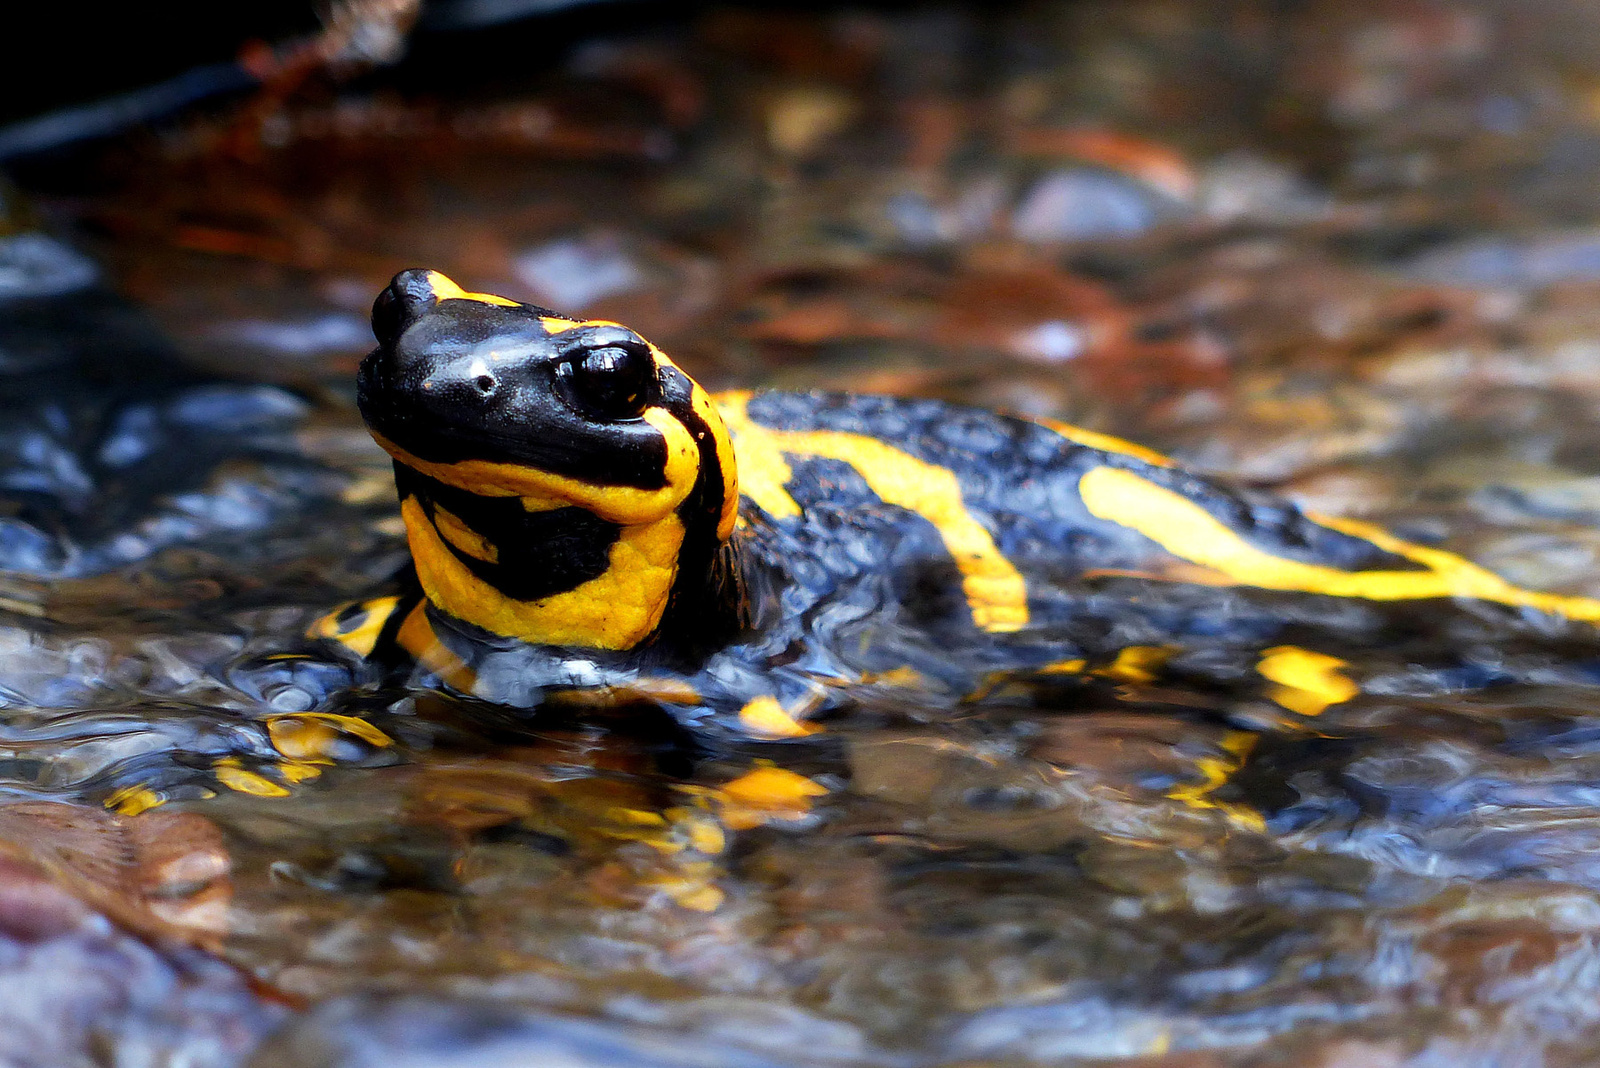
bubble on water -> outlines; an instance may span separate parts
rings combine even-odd
[[[373,346],[373,335],[365,318],[342,313],[331,313],[307,319],[278,321],[253,319],[221,324],[213,329],[212,336],[218,340],[261,350],[278,355],[302,359],[333,354],[363,351]]]
[[[36,231],[0,237],[0,300],[57,296],[90,287],[99,279],[99,271],[92,260],[61,242]]]
[[[310,406],[286,390],[266,385],[244,387],[227,385],[196,387],[181,394],[166,407],[166,415],[176,424],[214,432],[244,431],[281,428],[304,417]]]
[[[598,235],[589,237],[556,240],[518,255],[513,262],[518,278],[542,299],[559,310],[579,312],[603,298],[641,288],[646,275],[615,236]]]
[[[298,686],[283,686],[271,694],[267,703],[276,712],[297,712],[309,710],[315,706],[316,700],[312,694]]]
[[[1023,241],[1039,243],[1134,235],[1154,227],[1167,210],[1152,191],[1135,180],[1112,172],[1081,168],[1052,171],[1029,190],[1015,210],[1012,221],[1013,234]]]
[[[99,462],[109,467],[125,467],[149,456],[161,444],[161,428],[158,413],[153,404],[134,404],[124,408],[117,413],[106,436],[102,441],[96,455]]]
[[[0,569],[38,575],[58,574],[68,569],[72,554],[65,546],[36,527],[24,521],[7,517],[0,517]]]

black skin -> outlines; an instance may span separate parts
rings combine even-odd
[[[484,461],[573,478],[590,486],[659,489],[666,484],[667,451],[661,431],[642,417],[647,409],[664,409],[700,444],[694,482],[676,511],[684,526],[679,572],[660,625],[647,643],[678,660],[694,657],[737,631],[745,615],[733,549],[715,536],[723,498],[720,462],[708,428],[693,406],[694,383],[669,362],[657,362],[648,344],[631,330],[611,324],[585,324],[536,305],[503,305],[468,299],[436,299],[432,272],[413,270],[400,273],[375,302],[372,322],[379,345],[363,362],[358,373],[358,404],[371,430],[420,460],[436,464]],[[511,497],[474,495],[396,461],[399,496],[416,498],[430,517],[441,507],[500,550],[497,561],[483,561],[447,545],[462,566],[512,599],[531,601],[572,589],[603,574],[620,527],[577,506],[528,513]]]
[[[1306,594],[1194,585],[1154,577],[1172,558],[1137,531],[1093,517],[1077,494],[1078,477],[1093,466],[1124,468],[1199,505],[1252,544],[1280,557],[1345,569],[1413,570],[1419,564],[1310,521],[1288,502],[1073,442],[1035,423],[940,402],[821,393],[764,393],[749,401],[749,418],[773,430],[834,431],[883,441],[913,458],[955,474],[966,509],[1027,581],[1030,622],[1020,633],[994,634],[975,627],[954,563],[928,519],[878,499],[860,472],[841,460],[791,456],[788,490],[803,514],[774,519],[748,499],[740,504],[747,525],[734,536],[737,564],[727,550],[685,559],[673,610],[649,646],[624,654],[540,650],[439,619],[441,637],[480,677],[482,695],[514,705],[538,704],[545,688],[575,681],[549,665],[586,656],[600,673],[666,670],[689,676],[712,710],[733,711],[752,696],[774,692],[781,698],[908,665],[959,698],[999,672],[1025,672],[1070,659],[1103,665],[1129,645],[1171,649],[1167,672],[1207,686],[1252,681],[1262,649],[1293,643],[1351,659],[1376,676],[1427,674],[1431,685],[1476,685],[1518,677],[1520,651],[1547,665],[1553,628],[1593,660],[1593,628],[1526,619],[1517,609],[1480,604],[1464,610],[1437,601],[1382,603]],[[646,485],[659,459],[624,413],[601,414],[575,393],[571,371],[597,350],[644,342],[616,326],[579,327],[548,337],[538,321],[545,309],[430,299],[422,271],[400,275],[374,308],[380,347],[362,366],[362,411],[374,429],[421,458],[437,462],[472,459],[525,463],[607,485]],[[560,563],[574,575],[595,569],[604,532],[590,532],[593,543]],[[687,418],[687,394],[668,396],[679,384],[662,377],[650,399]],[[536,593],[556,581],[530,572],[516,576],[519,592]],[[477,378],[489,352],[505,353],[489,390]],[[754,622],[746,631],[731,622],[741,606]],[[588,378],[602,380],[618,369],[614,358]],[[469,517],[488,528],[503,521],[485,513]]]
[[[873,440],[955,477],[964,509],[1026,580],[1029,625],[1009,634],[977,627],[955,561],[929,518],[880,499],[865,472],[841,460],[788,453],[786,490],[800,514],[774,517],[749,498],[739,503],[744,522],[725,548],[709,533],[720,499],[721,468],[703,447],[697,485],[679,509],[689,530],[668,612],[651,641],[626,653],[547,647],[487,634],[429,608],[433,636],[470,672],[472,694],[518,714],[597,716],[623,731],[642,721],[641,703],[667,711],[685,731],[672,744],[744,752],[753,744],[738,715],[753,699],[768,697],[803,719],[960,716],[999,724],[1020,705],[1052,714],[1111,707],[1225,719],[1238,728],[1295,730],[1296,715],[1277,704],[1260,670],[1264,650],[1290,645],[1341,659],[1365,694],[1435,694],[1508,682],[1591,685],[1600,675],[1600,642],[1592,625],[1494,603],[1446,600],[1391,602],[1184,582],[1162,573],[1175,559],[1142,533],[1092,515],[1078,491],[1081,475],[1093,468],[1121,468],[1204,509],[1244,540],[1275,556],[1347,570],[1411,570],[1418,564],[1307,519],[1291,503],[1118,452],[1087,447],[1037,423],[933,401],[838,394],[757,393],[744,408],[751,423],[776,431],[825,432]],[[660,485],[660,438],[629,413],[642,396],[695,429],[689,379],[666,367],[635,391],[628,347],[643,341],[616,326],[580,326],[548,335],[541,308],[432,298],[425,272],[406,272],[380,297],[373,316],[379,347],[360,369],[361,411],[375,431],[425,462],[485,460],[565,473],[595,485]],[[526,515],[506,498],[478,498],[403,468],[400,492],[446,510],[497,545],[533,547],[523,560],[473,568],[492,585],[528,598],[593,574],[614,531],[569,509]],[[400,642],[401,623],[423,600],[414,573],[386,592],[401,595],[369,658],[337,657],[358,679],[438,681],[417,670]],[[240,665],[235,682],[264,693],[287,671],[304,685],[315,656]],[[1154,680],[1116,672],[1119,655],[1131,647],[1158,647]],[[678,701],[669,690],[628,686],[664,679],[696,690],[698,701]],[[1335,729],[1332,712],[1315,721],[1319,733]],[[601,695],[573,703],[564,691]]]
[[[578,327],[550,336],[539,320],[566,317],[533,305],[509,307],[459,300],[434,303],[422,270],[401,273],[375,304],[373,322],[379,345],[361,364],[357,378],[358,403],[371,429],[424,460],[441,463],[472,459],[527,465],[590,482],[645,488],[661,487],[664,455],[659,432],[636,416],[648,404],[687,403],[686,390],[658,377],[643,340],[631,331],[615,326]],[[637,402],[610,401],[619,388],[609,377],[636,388]],[[585,374],[591,359],[609,366],[610,374]]]

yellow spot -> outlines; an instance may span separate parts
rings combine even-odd
[[[399,645],[427,670],[432,672],[449,685],[464,692],[471,692],[476,682],[475,672],[458,656],[439,641],[426,615],[425,604],[417,603],[397,632],[396,639]]]
[[[327,724],[314,721],[308,721],[295,717],[284,716],[269,721],[268,730],[270,739],[279,753],[294,760],[333,763],[326,754],[340,734]]]
[[[295,784],[319,777],[322,773],[322,769],[311,764],[294,761],[284,761],[277,765],[278,772],[288,783]]]
[[[474,574],[446,548],[416,499],[409,497],[401,503],[412,554],[421,585],[431,601],[449,614],[494,633],[538,644],[570,645],[617,650],[632,649],[651,634],[664,613],[677,570],[678,552],[685,534],[682,522],[675,513],[649,525],[625,526],[610,549],[605,573],[572,589],[529,602],[510,598]],[[399,636],[404,646],[409,619]]]
[[[666,448],[665,485],[653,489],[592,483],[523,465],[481,460],[468,460],[447,464],[425,461],[374,432],[373,439],[403,465],[457,488],[488,497],[521,497],[530,512],[569,505],[581,507],[609,521],[630,526],[657,521],[672,512],[692,490],[699,467],[698,450],[687,428],[662,408],[650,408],[641,417],[662,433]]]
[[[871,437],[835,431],[777,431],[754,422],[747,413],[748,393],[721,394],[717,401],[733,436],[739,464],[741,491],[775,518],[797,517],[801,510],[785,487],[793,475],[785,455],[834,459],[851,464],[881,500],[919,514],[935,527],[963,577],[963,589],[976,625],[991,632],[1019,631],[1029,620],[1024,579],[999,550],[988,531],[965,509],[958,480],[952,471],[923,462]]]
[[[1173,467],[1173,460],[1145,447],[1114,436],[1045,418],[1031,419],[1074,443],[1105,452],[1122,455],[1137,459],[1154,466]]]
[[[362,657],[370,656],[384,626],[401,599],[396,596],[388,596],[362,602],[358,613],[342,624],[337,620],[350,605],[342,606],[313,622],[305,633],[308,638],[333,640],[345,645]]]
[[[1087,665],[1087,661],[1081,658],[1072,659],[1059,661],[1048,664],[1039,669],[1039,674],[1051,675],[1056,674],[1071,675],[1081,674]]]
[[[676,835],[684,839],[690,849],[703,854],[718,854],[725,850],[727,843],[726,832],[706,810],[705,801],[697,801],[696,806],[678,806],[667,809],[664,814],[670,823]],[[703,788],[689,788],[702,796],[714,793]]]
[[[1215,809],[1242,826],[1257,832],[1265,832],[1265,822],[1261,815],[1248,807],[1234,803],[1217,801],[1211,795],[1224,784],[1242,767],[1257,741],[1256,735],[1246,731],[1228,731],[1219,742],[1223,755],[1204,757],[1196,761],[1196,768],[1202,777],[1199,782],[1179,785],[1170,790],[1167,796],[1195,809]]]
[[[1094,674],[1118,681],[1136,684],[1148,684],[1157,678],[1161,669],[1177,650],[1168,647],[1148,646],[1131,646],[1120,650],[1112,663],[1104,668],[1097,669]]]
[[[615,840],[641,843],[665,855],[682,853],[688,847],[688,836],[674,833],[665,813],[644,809],[617,806],[608,808],[602,814],[609,825],[597,828],[604,836]]]
[[[819,725],[798,721],[787,712],[774,696],[765,695],[756,698],[745,704],[739,713],[740,723],[751,733],[771,738],[796,738],[816,733],[822,729]]]
[[[555,334],[582,327],[620,327],[624,329],[628,329],[621,324],[610,320],[573,320],[557,317],[540,317],[541,324],[549,334]]]
[[[745,830],[779,821],[797,821],[805,818],[811,811],[812,799],[827,794],[827,788],[798,773],[764,763],[712,792],[712,797],[719,802],[719,817],[729,830]]]
[[[125,816],[134,816],[164,804],[167,799],[159,793],[148,788],[140,786],[133,786],[120,789],[112,794],[105,802],[105,807]]]
[[[1195,502],[1126,470],[1098,466],[1082,475],[1078,491],[1091,515],[1137,530],[1177,557],[1222,572],[1238,585],[1383,601],[1463,597],[1551,612],[1579,620],[1600,621],[1600,600],[1523,590],[1454,554],[1405,542],[1372,525],[1353,521],[1315,518],[1323,526],[1365,540],[1380,549],[1422,565],[1423,571],[1372,570],[1350,571],[1277,557],[1252,545]]]
[[[686,841],[666,830],[647,828],[611,828],[601,833],[616,840],[638,842],[653,849],[664,856],[674,856],[684,853],[688,847]]]
[[[215,764],[213,770],[218,781],[232,790],[256,796],[269,797],[279,797],[288,796],[290,792],[286,787],[259,774],[242,768],[234,758],[225,758]]]
[[[882,672],[868,672],[861,675],[859,682],[863,685],[877,685],[902,688],[928,689],[935,685],[920,672],[908,665],[902,665]]]
[[[854,96],[835,88],[816,85],[794,87],[780,91],[769,102],[766,113],[766,133],[770,145],[784,156],[793,157],[805,155],[821,142],[845,129],[860,112],[860,103]]]
[[[371,724],[358,718],[329,713],[306,712],[286,714],[273,717],[268,721],[268,733],[275,750],[295,762],[331,764],[335,761],[327,754],[342,735],[352,735],[380,749],[392,745],[392,740]]]
[[[446,509],[435,504],[433,511],[433,522],[443,539],[467,556],[489,563],[498,563],[498,548],[486,538]]]
[[[500,306],[519,307],[520,303],[505,297],[490,294],[466,292],[455,282],[440,272],[431,270],[426,273],[430,289],[436,301],[459,299]]]
[[[607,811],[606,816],[613,821],[633,826],[660,827],[666,826],[667,820],[662,813],[648,810],[617,807]]]
[[[678,889],[669,885],[662,887],[677,905],[690,910],[709,913],[715,911],[725,900],[725,893],[715,886],[707,884]]]
[[[712,881],[721,873],[721,869],[711,861],[702,859],[675,863],[671,870],[641,880],[642,884],[660,891],[680,907],[701,912],[714,912],[725,901],[725,894]]]
[[[1262,676],[1276,685],[1269,689],[1268,696],[1282,707],[1301,715],[1310,717],[1319,715],[1329,706],[1347,701],[1359,695],[1360,687],[1343,673],[1342,669],[1348,666],[1347,662],[1334,656],[1286,645],[1263,651],[1257,670]]]
[[[748,806],[775,809],[809,807],[809,799],[827,794],[827,788],[799,773],[774,766],[766,765],[756,768],[722,786],[720,792],[729,799]]]
[[[705,854],[717,854],[724,851],[727,841],[725,832],[716,822],[708,818],[700,817],[686,821],[685,829],[691,848]]]

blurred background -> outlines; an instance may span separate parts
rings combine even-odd
[[[1408,473],[1448,497],[1454,475],[1428,466],[1427,455],[1517,438],[1516,454],[1587,478],[1593,442],[1567,415],[1585,386],[1588,287],[1600,272],[1592,172],[1600,154],[1596,14],[1574,3],[1154,2],[851,7],[375,0],[371,3],[166,6],[159,26],[136,4],[82,19],[69,9],[42,12],[49,40],[67,42],[4,94],[0,153],[35,215],[103,266],[116,290],[141,304],[190,363],[227,375],[337,388],[369,341],[362,321],[369,297],[395,269],[425,262],[478,286],[635,324],[716,385],[775,383],[916,392],[1077,420],[1149,441],[1210,469],[1297,488],[1338,511],[1379,509],[1379,471],[1340,466],[1407,452]]]

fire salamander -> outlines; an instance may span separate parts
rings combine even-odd
[[[651,699],[690,721],[766,737],[801,737],[875,687],[915,685],[921,704],[955,707],[1024,683],[1146,685],[1160,679],[1253,692],[1290,718],[1314,716],[1371,686],[1446,688],[1523,677],[1561,641],[1591,642],[1600,601],[1524,590],[1454,554],[1403,540],[1367,523],[1306,515],[1293,505],[1187,472],[1159,454],[1097,432],[923,400],[817,392],[707,393],[655,345],[617,322],[577,319],[503,297],[469,292],[435,271],[400,273],[373,307],[378,346],[359,369],[359,407],[376,441],[391,455],[414,570],[399,592],[345,607],[314,625],[313,635],[491,701],[525,708],[575,691],[598,703]]]

